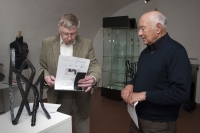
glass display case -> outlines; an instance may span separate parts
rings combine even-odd
[[[122,89],[126,86],[127,82],[131,80],[133,75],[131,77],[130,74],[130,70],[132,70],[132,74],[133,72],[134,74],[133,69],[129,69],[128,67],[132,68],[134,67],[136,68],[135,64],[136,64],[138,59],[139,53],[139,41],[136,28],[124,27],[126,28],[115,28],[111,27],[113,28],[103,28],[103,64],[102,85],[102,90],[101,95],[110,98],[118,100],[122,100],[120,94]]]

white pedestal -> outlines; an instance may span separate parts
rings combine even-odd
[[[51,119],[47,119],[47,117],[42,113],[38,113],[36,116],[36,125],[32,127],[31,124],[31,120],[32,116],[30,116],[27,114],[22,113],[22,115],[21,115],[17,125],[13,125],[11,121],[11,117],[10,113],[7,113],[3,115],[0,115],[0,132],[3,133],[43,133],[72,133],[72,127],[71,116],[63,114],[63,113],[56,112],[51,114],[50,113]]]

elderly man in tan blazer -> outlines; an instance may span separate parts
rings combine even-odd
[[[80,26],[80,22],[76,16],[72,14],[66,14],[61,16],[58,24],[59,31],[59,35],[47,38],[42,41],[42,45],[40,57],[40,64],[39,75],[43,70],[45,75],[45,80],[48,86],[47,94],[47,98],[49,103],[53,103],[62,104],[58,111],[73,116],[75,128],[76,133],[90,133],[90,120],[91,96],[91,89],[96,85],[97,85],[100,80],[101,76],[101,68],[98,63],[95,57],[94,52],[93,46],[91,41],[83,37],[77,35],[79,26]],[[64,91],[60,91],[54,90],[54,85],[55,81],[59,55],[73,56],[83,58],[90,59],[90,63],[87,75],[84,79],[79,80],[79,86],[85,88],[85,92]]]

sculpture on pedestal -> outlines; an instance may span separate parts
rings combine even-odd
[[[48,119],[52,118],[51,117],[45,108],[43,102],[43,96],[44,78],[44,72],[42,72],[35,83],[36,84],[33,84],[33,80],[36,72],[35,68],[29,60],[27,59],[24,60],[20,68],[18,70],[15,66],[15,49],[11,47],[10,58],[9,79],[9,87],[10,105],[10,110],[12,123],[13,125],[17,125],[19,119],[23,110],[24,106],[26,107],[28,114],[32,116],[31,125],[31,126],[35,126],[36,120],[36,116],[37,110],[39,107],[39,103],[40,103],[43,110]],[[22,100],[18,111],[16,117],[14,116],[13,99],[12,79],[12,78],[13,74],[13,72],[16,76],[17,83],[22,97]],[[31,112],[27,98],[30,91],[30,89],[32,89],[34,93],[34,100],[32,112]],[[22,74],[22,70],[23,70],[25,65],[29,65],[28,66],[31,70],[31,74],[29,78],[27,78],[23,75]],[[37,88],[37,87],[40,83],[40,94],[39,92]],[[25,88],[23,88],[21,81],[23,81],[25,85]]]
[[[28,54],[29,52],[28,45],[25,41],[24,43],[23,40],[22,31],[20,31],[19,30],[18,35],[15,40],[15,42],[14,40],[11,44],[10,42],[10,49],[13,48],[15,49],[15,66],[17,69],[18,70],[25,59],[27,59]],[[25,65],[23,69],[28,69],[28,65]]]

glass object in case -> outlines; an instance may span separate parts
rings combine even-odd
[[[116,100],[122,100],[121,97],[121,91],[133,77],[136,70],[136,66],[139,54],[139,40],[137,34],[137,27],[135,18],[129,19],[129,17],[127,16],[121,16],[117,17],[111,17],[103,18],[103,65],[102,70],[103,68],[102,81],[101,96],[103,96]]]
[[[104,38],[103,45],[103,71],[102,84],[103,88],[122,90],[126,85],[127,84],[126,79],[126,61],[128,60],[130,64],[131,63],[137,62],[138,57],[139,53],[139,44],[137,34],[137,29],[133,29],[125,28],[124,29],[120,28],[121,29],[113,28],[104,28],[103,31],[103,40]],[[130,77],[129,80],[131,80]]]

